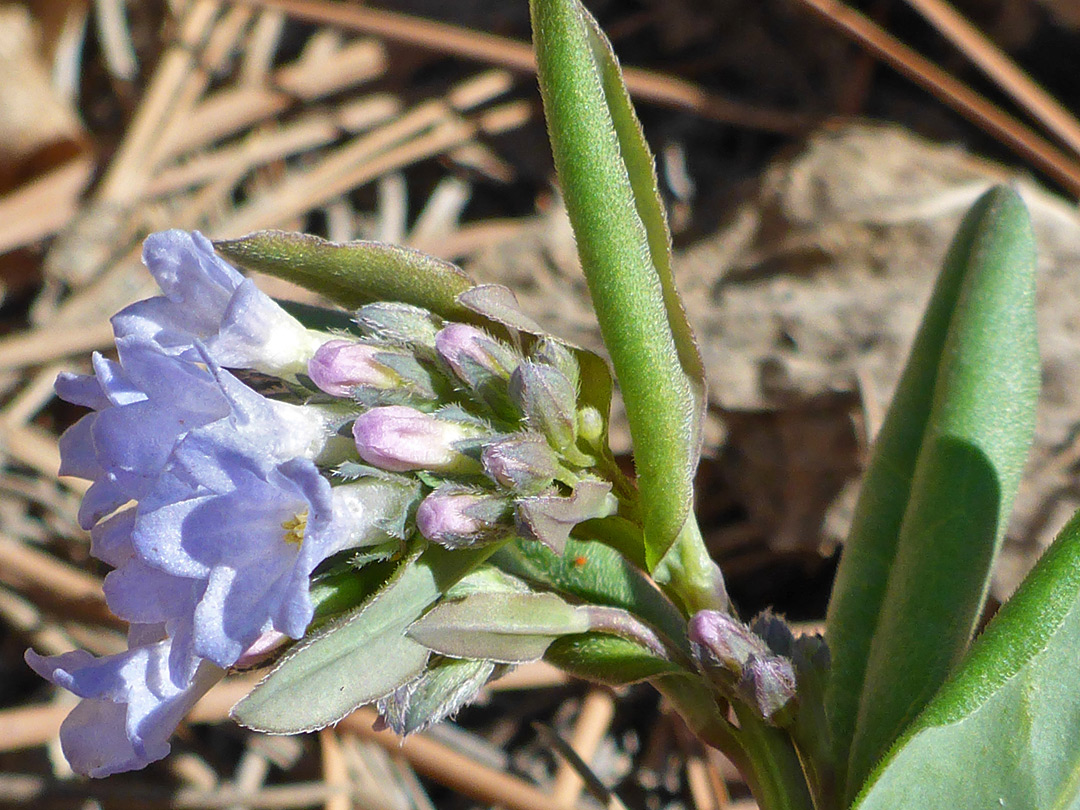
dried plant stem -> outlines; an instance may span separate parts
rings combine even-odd
[[[155,75],[119,150],[97,191],[97,199],[102,202],[115,203],[127,203],[137,198],[143,186],[147,172],[147,161],[160,137],[183,85],[195,65],[195,51],[212,27],[220,6],[215,0],[197,0],[189,8],[182,22],[177,40],[162,57]]]
[[[38,603],[64,606],[69,613],[103,624],[115,625],[123,623],[111,614],[106,605],[100,579],[60,561],[54,556],[7,537],[0,536],[0,580],[16,591],[33,595]]]
[[[223,174],[242,175],[258,166],[330,144],[345,131],[358,132],[387,122],[399,111],[400,105],[395,97],[379,93],[334,110],[317,110],[281,127],[255,131],[239,143],[200,153],[185,161],[160,170],[145,190],[148,197],[158,197],[207,182]]]
[[[976,27],[944,0],[906,0],[908,2],[1018,103],[1074,151],[1080,154],[1080,121],[1039,85]]]
[[[551,797],[547,792],[505,772],[479,764],[474,760],[422,734],[414,735],[404,741],[391,731],[374,731],[372,727],[376,717],[374,710],[364,708],[343,719],[337,728],[351,730],[362,738],[374,741],[388,750],[398,750],[418,773],[428,776],[477,801],[495,805],[511,810],[552,810]]]
[[[573,751],[586,763],[591,762],[601,742],[607,733],[615,714],[615,701],[611,692],[605,689],[592,689],[586,694],[568,742]],[[575,806],[584,786],[584,780],[569,762],[563,760],[559,765],[551,790],[552,805],[557,808]]]
[[[385,49],[377,42],[363,41],[345,46],[341,51],[313,66],[305,63],[287,65],[273,74],[269,86],[254,87],[241,84],[213,92],[194,105],[183,127],[176,127],[168,148],[157,153],[160,161],[200,148],[272,118],[297,103],[312,101],[323,95],[374,80],[383,74],[386,66]]]
[[[98,323],[79,329],[61,330],[47,326],[23,333],[0,339],[0,369],[15,369],[85,353],[109,345],[112,341],[112,331],[109,323]]]
[[[1080,196],[1080,165],[965,85],[908,47],[864,16],[836,0],[801,0],[806,6],[900,72],[1022,156],[1075,196]]]
[[[264,8],[272,8],[300,18],[373,34],[417,47],[499,65],[518,72],[535,73],[535,62],[530,44],[457,26],[352,4],[338,4],[309,0],[232,0]],[[630,93],[637,98],[692,112],[706,118],[766,131],[793,133],[807,131],[813,122],[808,117],[793,113],[743,104],[717,95],[686,81],[650,71],[623,67],[623,76]]]
[[[302,782],[260,788],[252,792],[238,787],[218,787],[208,790],[193,788],[170,789],[145,787],[136,792],[128,785],[106,781],[82,782],[60,782],[32,775],[0,774],[0,794],[10,806],[34,805],[38,807],[78,807],[92,800],[120,810],[226,810],[233,807],[245,807],[254,810],[285,810],[322,804],[340,793],[346,801],[371,810],[400,810],[400,805],[385,800],[382,796],[354,786],[345,790],[319,782]]]
[[[48,235],[63,227],[76,214],[78,196],[86,186],[93,173],[93,160],[88,156],[79,156],[66,162],[4,196],[0,196],[0,254]]]

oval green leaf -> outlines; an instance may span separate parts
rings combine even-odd
[[[609,45],[578,0],[534,0],[530,3],[540,86],[556,168],[601,331],[623,393],[632,438],[643,509],[646,558],[653,567],[672,545],[691,512],[693,476],[700,448],[704,385],[700,359],[672,280],[668,231],[657,193],[653,164]]]
[[[459,658],[485,659],[505,663],[523,663],[538,660],[554,639],[562,635],[585,632],[589,626],[587,614],[552,593],[519,594],[501,593],[475,593],[460,600],[442,602],[408,628],[408,636],[433,651]]]
[[[973,646],[964,662],[871,776],[855,806],[859,810],[891,810],[898,807],[918,807],[927,810],[981,810],[985,808],[1015,808],[1057,810],[1080,807],[1080,691],[1077,687],[1080,656],[1080,518],[1074,518]]]

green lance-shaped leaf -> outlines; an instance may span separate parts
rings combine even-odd
[[[1080,807],[1080,691],[1077,687],[1080,667],[1080,518],[1074,518],[972,647],[966,659],[870,777],[855,807],[859,810],[890,810],[901,807],[917,807],[923,810],[981,810],[985,808],[1021,808],[1057,810]]]
[[[1013,234],[1024,216],[1016,204],[1002,205],[1009,192],[997,190],[979,200],[963,221],[947,255],[889,409],[879,433],[864,478],[852,526],[842,556],[829,607],[827,637],[831,658],[831,671],[826,701],[837,763],[846,763],[864,683],[871,642],[877,629],[888,578],[895,557],[901,526],[910,499],[914,472],[930,417],[942,353],[965,279],[978,272],[991,236],[1004,220]],[[1022,250],[1021,261],[1030,262],[1030,247],[1015,241],[1010,254]]]
[[[315,730],[336,722],[359,706],[383,697],[421,674],[429,657],[429,650],[406,636],[404,630],[457,581],[494,551],[494,546],[453,552],[431,545],[421,554],[411,553],[384,587],[369,601],[351,613],[323,627],[294,647],[253,691],[233,708],[232,716],[238,723],[254,730],[286,734]]]
[[[833,610],[827,631],[844,668],[845,686],[861,691],[846,786],[849,799],[875,763],[932,696],[965,652],[985,599],[992,563],[1002,538],[1034,430],[1034,410],[1040,384],[1034,305],[1034,248],[1028,215],[1016,193],[1001,187],[985,194],[968,216],[946,263],[945,276],[963,275],[955,294],[949,296],[941,284],[930,307],[931,341],[926,327],[919,336],[913,361],[924,377],[905,376],[902,398],[889,418],[898,421],[879,452],[882,457],[863,504],[851,554],[856,558],[841,579],[842,598],[855,602]],[[926,385],[933,373],[929,415],[919,431],[918,412],[927,405],[926,394],[913,394],[917,382]],[[862,681],[852,678],[854,647],[869,653]],[[900,432],[919,448],[917,460],[896,446]],[[943,298],[954,298],[945,335],[940,334]],[[882,491],[891,485],[908,497],[900,522],[898,497]],[[867,516],[867,510],[884,512],[880,517]]]
[[[551,593],[476,593],[458,600],[442,602],[408,628],[408,636],[433,651],[459,658],[485,659],[506,663],[523,663],[538,660],[553,640],[563,635],[583,632],[589,629],[589,621],[585,612]]]
[[[652,161],[608,42],[578,0],[532,0],[531,7],[539,80],[556,168],[601,330],[625,400],[643,506],[647,561],[653,567],[670,547],[690,515],[693,475],[700,449],[704,390],[702,365],[674,285],[670,262],[669,237]]]
[[[363,241],[335,243],[314,236],[267,229],[237,239],[216,241],[214,245],[218,253],[241,267],[281,278],[322,295],[350,310],[375,301],[398,301],[424,308],[450,320],[469,320],[469,312],[455,300],[458,295],[473,286],[472,280],[454,265],[411,249],[377,242]]]

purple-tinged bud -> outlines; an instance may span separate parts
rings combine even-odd
[[[707,672],[722,669],[738,678],[742,676],[743,671],[752,656],[765,654],[768,650],[763,641],[747,627],[728,614],[717,610],[701,610],[691,618],[688,628],[688,636],[694,656]]]
[[[763,719],[774,724],[782,722],[786,717],[786,713],[780,714],[796,697],[796,677],[791,663],[788,659],[773,655],[754,656],[748,660],[736,690],[742,699],[758,711]]]
[[[550,365],[525,360],[514,372],[510,384],[510,395],[522,410],[530,427],[542,433],[557,450],[564,450],[574,443],[576,436],[576,392],[570,380],[558,369]]]
[[[337,397],[350,398],[357,387],[368,387],[380,389],[393,388],[399,381],[399,376],[376,359],[381,349],[373,345],[353,341],[334,339],[320,346],[308,363],[308,376],[320,390]]]
[[[517,493],[535,494],[549,486],[558,470],[558,463],[553,451],[545,439],[537,434],[522,434],[486,446],[480,457],[485,472],[497,485]]]
[[[433,359],[435,355],[435,344],[436,334],[443,325],[442,319],[428,311],[411,305],[395,302],[376,302],[362,307],[356,312],[355,321],[364,334],[386,342],[406,346],[421,353],[426,359]]]
[[[482,435],[482,429],[473,425],[442,419],[406,406],[385,406],[373,408],[358,416],[353,425],[353,434],[358,452],[363,460],[380,469],[392,472],[402,472],[423,470],[448,473],[480,471],[477,462],[459,451],[455,445]]]
[[[438,332],[435,339],[436,349],[456,376],[472,388],[477,388],[492,377],[508,379],[518,360],[512,350],[497,341],[481,329],[462,323],[451,323]]]
[[[780,712],[791,703],[796,693],[796,681],[794,669],[790,660],[771,651],[763,640],[748,627],[724,612],[713,610],[702,610],[695,614],[689,622],[688,635],[693,655],[704,674],[726,695],[746,703],[770,724],[781,722]],[[780,635],[775,627],[772,632]]]
[[[512,530],[510,506],[505,500],[496,496],[448,487],[440,487],[425,498],[418,507],[416,515],[416,524],[422,535],[431,541],[451,549],[487,543],[505,536]]]
[[[764,641],[769,650],[778,655],[790,658],[793,653],[795,639],[789,625],[779,616],[766,609],[751,621],[750,626],[754,633]]]

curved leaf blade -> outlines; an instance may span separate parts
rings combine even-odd
[[[589,628],[587,613],[551,593],[498,593],[476,593],[458,600],[441,603],[409,627],[408,636],[433,651],[459,658],[483,659],[505,663],[523,663],[538,660],[551,643],[559,636],[584,632]]]
[[[539,80],[556,168],[600,327],[624,396],[634,448],[644,514],[646,558],[653,567],[673,543],[691,512],[693,473],[698,460],[703,383],[699,358],[671,281],[666,229],[656,196],[650,158],[621,83],[613,55],[578,0],[532,0],[531,9]]]
[[[398,301],[424,308],[450,320],[470,320],[469,312],[457,302],[457,296],[473,286],[472,280],[455,265],[408,248],[378,242],[364,241],[335,243],[314,236],[266,229],[237,239],[214,241],[214,247],[223,256],[243,268],[282,278],[326,297],[345,308],[352,309],[374,301]]]
[[[290,734],[316,730],[336,722],[359,706],[384,697],[422,673],[430,652],[404,634],[407,627],[469,570],[480,564],[494,549],[489,548],[452,552],[430,546],[420,556],[408,556],[388,583],[371,600],[341,619],[333,621],[296,645],[254,689],[232,709],[231,716],[243,726],[268,733]]]
[[[930,414],[911,479],[910,492],[869,655],[851,752],[847,783],[849,796],[941,684],[965,652],[985,601],[992,564],[1001,541],[1033,435],[1039,383],[1039,363],[1034,302],[1034,242],[1027,213],[1017,194],[1001,187],[988,193],[979,204],[982,222],[968,252],[968,266],[942,348]]]
[[[910,498],[914,473],[930,416],[941,356],[965,278],[971,270],[972,258],[1001,215],[995,213],[991,195],[979,200],[964,219],[950,247],[886,417],[882,425],[864,477],[852,525],[842,555],[829,606],[826,635],[832,661],[825,701],[837,763],[847,763],[865,678],[871,643],[877,628],[905,512]]]
[[[703,438],[701,432],[707,402],[704,365],[684,306],[677,290],[672,265],[672,248],[666,213],[660,193],[655,163],[621,74],[618,62],[611,45],[593,17],[585,13],[584,19],[589,29],[589,39],[601,77],[602,85],[632,189],[637,212],[646,231],[650,255],[661,285],[669,323],[680,362],[686,374],[698,407],[698,416],[692,427],[698,432],[694,442],[694,458],[699,454]]]
[[[611,547],[595,541],[583,541],[570,537],[563,554],[557,554],[541,543],[513,540],[492,557],[492,562],[507,572],[539,585],[567,594],[588,604],[604,605],[623,609],[644,621],[660,632],[685,655],[691,654],[686,639],[686,623],[676,607],[642,573]]]
[[[872,775],[855,805],[858,810],[878,810],[906,806],[938,810],[974,810],[997,807],[1057,810],[1080,807],[1080,690],[1076,689],[1080,657],[1080,519],[1073,519],[971,649],[967,658]]]

